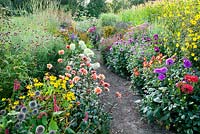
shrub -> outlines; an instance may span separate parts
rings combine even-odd
[[[119,17],[116,15],[112,13],[109,13],[105,14],[101,14],[99,22],[99,24],[101,27],[108,26],[115,26],[118,21],[120,21]]]

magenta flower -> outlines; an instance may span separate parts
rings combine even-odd
[[[159,47],[155,46],[154,49],[155,52],[159,52],[160,51]]]
[[[153,40],[158,40],[158,34],[154,34],[153,38],[155,39]]]
[[[166,61],[166,65],[169,65],[170,66],[174,64],[174,60],[172,58],[168,58]]]
[[[163,74],[164,74],[168,71],[167,67],[161,67],[163,68],[158,68],[154,69],[154,73]]]
[[[54,112],[58,112],[60,108],[58,107],[56,99],[56,98],[55,94],[53,99],[54,107]]]
[[[192,65],[191,61],[186,58],[185,57],[183,61],[184,65],[185,68],[190,68]]]
[[[165,79],[167,77],[163,74],[159,74],[158,77],[159,80],[161,81]]]
[[[16,91],[20,89],[20,82],[18,80],[14,80],[14,90]]]

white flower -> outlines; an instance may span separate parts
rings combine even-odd
[[[80,48],[83,50],[87,48],[87,46],[86,46],[84,41],[80,40],[82,41],[79,41]]]
[[[76,47],[75,44],[71,43],[73,44],[70,44],[70,50],[75,50]]]
[[[94,57],[94,53],[91,49],[87,48],[85,49],[84,50],[84,54],[89,57]]]
[[[95,70],[99,68],[100,67],[100,63],[96,62],[97,63],[91,64],[91,67]]]

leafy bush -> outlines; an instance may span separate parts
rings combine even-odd
[[[101,14],[100,17],[99,24],[101,27],[108,26],[115,26],[117,22],[121,21],[120,20],[118,16],[112,13],[108,13],[104,14]]]

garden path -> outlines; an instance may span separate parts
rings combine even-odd
[[[94,51],[97,55],[97,60],[101,63],[101,67],[97,70],[98,72],[104,74],[106,77],[106,82],[109,82],[111,86],[110,91],[107,96],[106,96],[102,99],[103,103],[107,104],[106,107],[106,111],[110,111],[113,119],[112,118],[111,125],[111,134],[171,134],[171,133],[161,128],[154,124],[149,124],[141,119],[141,116],[138,109],[137,105],[135,101],[136,101],[142,98],[131,90],[129,90],[130,83],[131,82],[121,78],[109,70],[102,64],[99,51]],[[122,95],[121,99],[116,98],[115,93],[119,91]],[[106,103],[110,102],[110,104],[117,104],[113,107],[111,107],[113,106]]]

